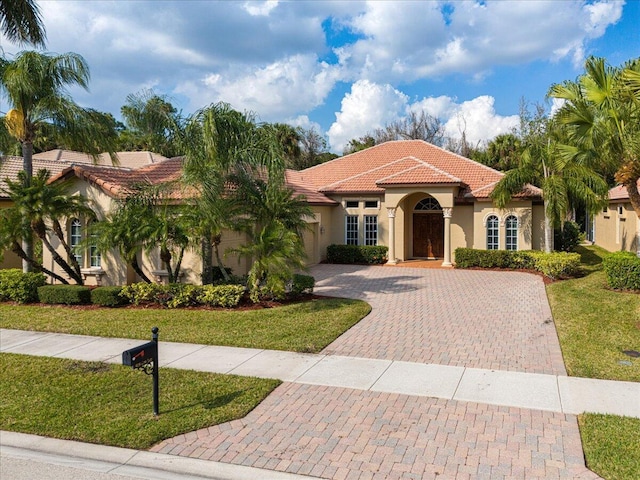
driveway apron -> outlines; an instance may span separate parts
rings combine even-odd
[[[177,436],[152,447],[153,451],[332,479],[397,479],[600,478],[585,467],[576,416],[558,413],[433,398],[303,384],[285,383],[243,419]],[[566,375],[542,280],[534,275],[518,273],[326,265],[312,267],[319,294],[363,299],[373,305],[372,313],[326,348],[324,354],[408,361],[548,374]]]

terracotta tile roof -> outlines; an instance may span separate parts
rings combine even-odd
[[[114,164],[109,154],[105,153],[98,155],[95,159],[90,155],[84,153],[59,149],[38,153],[33,155],[34,159],[62,161],[67,163],[99,165],[106,166],[116,166],[133,169],[143,167],[147,165],[161,162],[168,159],[165,157],[155,153],[146,151],[118,152],[116,154],[117,162]]]
[[[13,181],[17,180],[19,171],[23,170],[23,158],[15,156],[4,156],[0,158],[0,198],[6,198],[6,195],[2,193],[2,190],[6,188],[7,185],[4,179],[8,178]],[[53,160],[47,160],[37,159],[33,158],[33,170],[34,174],[43,169],[47,170],[53,175],[57,174],[69,166],[69,164],[60,162]]]
[[[338,204],[338,203],[322,194],[318,192],[314,186],[302,180],[300,172],[293,170],[286,170],[285,175],[286,185],[294,190],[294,195],[302,195],[306,198],[307,204],[319,206],[327,205],[329,206]]]
[[[132,192],[132,188],[137,184],[149,184],[154,185],[179,180],[182,172],[182,157],[176,157],[136,169],[89,165],[72,165],[50,179],[54,182],[59,179],[74,176],[85,180],[99,187],[108,194],[114,197],[125,195]],[[176,199],[183,198],[186,193],[177,187],[169,196]]]
[[[619,185],[609,190],[609,200],[614,201],[629,200],[629,195],[625,187],[621,185]],[[640,178],[637,184],[640,190]]]
[[[301,172],[303,180],[315,185],[321,192],[359,193],[364,191],[371,192],[383,192],[382,186],[389,187],[393,185],[417,184],[425,180],[424,184],[435,183],[461,183],[459,196],[467,198],[488,198],[495,184],[503,177],[502,173],[481,164],[420,140],[401,140],[388,142],[306,169]],[[419,163],[425,168],[409,171]],[[415,163],[410,163],[411,158]],[[450,176],[450,180],[444,181]]]

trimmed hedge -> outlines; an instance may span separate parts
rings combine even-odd
[[[386,246],[341,245],[333,244],[327,247],[327,262],[339,264],[383,264],[387,262],[388,258],[388,247]]]
[[[457,248],[455,252],[455,264],[457,268],[471,268],[475,267],[486,268],[534,269],[551,278],[565,278],[574,276],[578,273],[580,266],[580,255],[576,253],[558,252],[547,253],[538,251],[483,250],[464,248]]]
[[[5,270],[0,270],[0,301],[11,300],[20,303],[25,303],[36,302],[38,299],[38,288],[46,284],[46,276],[41,273],[32,272],[28,273],[24,273],[19,269],[7,269]]]
[[[294,274],[291,284],[290,292],[292,296],[297,297],[305,293],[309,294],[313,293],[315,285],[315,279],[313,276],[301,274]]]
[[[610,288],[624,290],[640,290],[640,259],[633,252],[617,252],[606,255],[603,259],[603,268],[605,272],[608,284]]]
[[[210,306],[218,306],[226,308],[232,308],[238,305],[245,291],[245,287],[240,285],[228,285],[219,285],[215,286],[209,285],[201,287],[201,292],[197,300],[202,304]]]
[[[127,299],[121,296],[122,287],[118,286],[105,286],[103,287],[98,287],[92,290],[91,291],[91,303],[97,305],[108,307],[118,307],[127,304]]]
[[[91,304],[91,291],[88,287],[79,285],[46,285],[38,288],[38,295],[40,302],[48,304],[61,304],[70,305]]]

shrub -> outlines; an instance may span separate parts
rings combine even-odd
[[[603,266],[609,287],[615,289],[640,290],[640,259],[633,252],[615,252],[604,257],[603,262]]]
[[[327,247],[327,263],[350,264],[384,264],[388,259],[388,247],[384,246],[341,245],[334,244]]]
[[[164,285],[153,283],[138,282],[140,283],[134,283],[130,285],[122,287],[121,295],[135,305],[150,303],[161,303],[168,290]]]
[[[48,304],[59,304],[72,305],[87,304],[91,303],[91,292],[88,287],[80,285],[46,285],[38,288],[38,295],[40,302]]]
[[[554,249],[558,251],[573,252],[580,243],[583,235],[578,224],[572,221],[568,221],[564,223],[562,228],[555,231],[554,234]]]
[[[20,303],[26,303],[38,301],[38,293],[37,288],[46,284],[46,278],[44,274],[34,272],[24,273],[19,269],[7,269],[5,270],[0,270],[0,301],[5,300],[11,300]]]
[[[202,287],[197,300],[201,303],[210,306],[218,306],[227,308],[231,308],[238,305],[245,291],[245,287],[240,285],[207,285]]]
[[[198,305],[199,303],[198,298],[202,290],[202,287],[197,285],[181,284],[172,284],[166,289],[168,296],[165,300],[165,305],[169,308],[179,308]]]
[[[457,268],[470,268],[474,267],[491,268],[534,269],[551,278],[562,278],[574,276],[580,269],[580,255],[576,253],[558,252],[548,253],[537,251],[480,250],[464,248],[458,248],[455,252],[455,262]]]
[[[91,303],[94,304],[106,307],[117,307],[128,303],[126,298],[121,295],[122,287],[118,286],[105,286],[103,287],[98,287],[92,290],[91,291]]]
[[[315,279],[313,276],[300,274],[294,274],[291,284],[290,292],[292,296],[296,297],[301,295],[305,293],[312,294],[315,286]]]

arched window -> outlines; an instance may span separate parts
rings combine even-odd
[[[441,211],[442,209],[440,205],[436,199],[432,197],[427,197],[417,203],[414,210],[417,211]]]
[[[497,250],[499,247],[499,220],[497,216],[492,215],[487,218],[486,224],[487,232],[487,250]]]
[[[518,241],[518,221],[516,216],[511,215],[506,218],[505,223],[506,238],[505,245],[506,250],[517,250],[518,248],[517,239]]]
[[[89,255],[89,267],[101,267],[101,255],[98,249],[97,244],[97,235],[95,231],[93,231],[91,223],[89,223],[88,228],[90,236]]]
[[[75,218],[70,221],[70,230],[69,245],[73,253],[75,259],[81,267],[83,266],[82,259],[82,254],[79,248],[79,246],[82,240],[82,225],[79,219]]]

